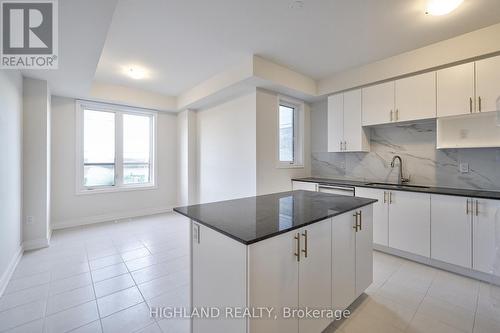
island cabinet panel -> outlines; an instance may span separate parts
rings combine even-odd
[[[331,218],[254,244],[249,246],[249,304],[251,308],[258,307],[274,307],[277,318],[252,319],[249,323],[249,332],[256,333],[287,333],[291,332],[308,333],[321,332],[331,323],[330,319],[283,318],[283,308],[298,309],[331,309]]]
[[[373,206],[368,206],[361,209],[340,215],[332,219],[332,305],[334,310],[343,310],[349,307],[366,289],[373,282],[373,257],[372,253],[373,231]]]
[[[243,244],[236,241],[218,232],[197,223],[192,223],[192,299],[192,305],[197,308],[206,307],[216,307],[224,309],[226,307],[245,307],[247,303],[246,291],[247,247]],[[227,319],[221,310],[221,317],[216,319],[207,319],[193,318],[192,325],[193,333],[246,332],[246,319]]]
[[[316,183],[310,182],[292,181],[292,190],[300,190],[317,191],[318,189],[318,184]]]
[[[331,218],[301,229],[301,257],[299,267],[299,308],[320,309],[331,309],[331,266],[332,262],[331,257]],[[299,332],[322,332],[330,323],[330,319],[325,318],[319,319],[303,319],[299,320]]]
[[[249,306],[254,308],[259,307],[272,307],[275,309],[276,319],[270,318],[252,319],[249,323],[249,332],[254,333],[277,333],[298,332],[298,319],[284,319],[281,312],[283,307],[297,308],[298,304],[299,271],[299,265],[297,258],[294,254],[298,252],[296,237],[299,231],[295,230],[293,231],[264,240],[249,246]]]
[[[356,223],[354,215],[354,212],[349,212],[332,218],[332,302],[334,310],[344,310],[355,300],[356,288],[355,272],[356,268],[356,233],[354,228]]]
[[[359,218],[358,216],[359,227],[356,233],[356,290],[356,299],[373,283],[373,211],[373,207],[370,205],[359,210]]]

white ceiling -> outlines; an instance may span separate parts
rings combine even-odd
[[[120,0],[117,5],[95,76],[96,81],[130,86],[175,96],[212,76],[247,59],[249,55],[256,54],[317,79],[323,78],[340,71],[378,60],[500,22],[500,8],[498,0],[465,0],[463,5],[449,16],[435,17],[424,15],[426,0],[303,0],[303,9],[290,9],[291,1],[287,0]],[[150,70],[151,78],[134,81],[123,74],[123,66],[140,65]]]
[[[22,70],[24,76],[40,79],[47,80],[53,94],[74,97],[86,97],[90,89],[104,44],[107,32],[110,24],[117,0],[64,0],[58,2],[59,6],[59,70]]]

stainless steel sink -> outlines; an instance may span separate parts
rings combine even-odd
[[[383,183],[368,183],[365,185],[370,186],[379,186],[384,187],[403,188],[408,188],[423,189],[427,189],[430,187],[424,186],[413,185],[403,184]]]

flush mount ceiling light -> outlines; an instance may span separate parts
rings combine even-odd
[[[146,78],[148,75],[148,73],[146,69],[136,66],[129,66],[124,68],[123,70],[125,74],[133,79],[138,80]]]
[[[440,16],[448,14],[457,8],[462,4],[464,0],[428,0],[427,4],[426,13],[435,16]]]

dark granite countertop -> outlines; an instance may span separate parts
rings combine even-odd
[[[393,190],[398,191],[404,191],[435,194],[468,197],[500,200],[500,192],[494,191],[477,190],[467,189],[460,189],[454,188],[425,186],[421,187],[399,187],[394,184],[380,184],[374,185],[372,184],[377,182],[362,181],[338,179],[332,179],[310,177],[306,178],[297,178],[291,179],[296,181],[311,182],[329,185],[344,185],[358,187],[376,188]]]
[[[242,243],[247,245],[335,216],[373,203],[378,200],[299,190],[218,202],[173,208],[175,211],[199,223],[224,234]]]

